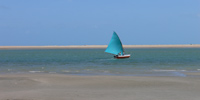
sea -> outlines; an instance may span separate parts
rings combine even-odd
[[[0,50],[0,74],[19,73],[48,73],[55,74],[78,75],[84,75],[88,76],[95,75],[103,75],[126,76],[179,76],[183,77],[188,76],[184,73],[189,72],[189,73],[196,72],[200,72],[200,48],[139,48],[135,49],[125,49],[126,54],[131,54],[131,58],[121,59],[115,59],[112,54],[104,53],[105,49],[30,49],[24,50],[26,49],[20,50],[21,49],[13,50]]]

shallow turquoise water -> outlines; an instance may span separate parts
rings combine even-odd
[[[64,49],[30,50],[0,50],[0,73],[55,73],[66,74],[89,75],[116,75],[151,76],[186,76],[182,73],[187,72],[200,72],[200,48],[185,48],[177,49],[173,48],[164,49],[125,49],[126,53],[132,54],[131,57],[127,59],[114,59],[112,54],[105,53],[104,50],[106,49]]]

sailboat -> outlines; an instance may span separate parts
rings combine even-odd
[[[130,54],[125,54],[122,44],[116,32],[113,32],[113,34],[109,44],[106,50],[105,51],[105,52],[110,53],[116,55],[113,57],[119,59],[124,58],[129,58],[130,56]]]

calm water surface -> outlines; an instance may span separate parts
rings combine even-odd
[[[0,50],[0,74],[9,73],[56,73],[65,74],[88,75],[118,75],[123,76],[121,75],[142,76],[185,76],[184,72],[200,72],[200,48],[180,48],[182,49],[168,48],[169,49],[163,48],[165,49],[125,49],[126,53],[131,54],[131,57],[127,59],[114,59],[112,54],[109,54],[104,52],[105,49],[54,49],[32,50]]]

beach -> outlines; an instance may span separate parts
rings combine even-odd
[[[83,76],[73,75],[51,74],[0,74],[0,100],[199,100],[200,98],[199,94],[200,88],[200,79],[199,74],[195,74],[195,76],[181,77],[171,77],[149,76]]]
[[[85,46],[0,46],[0,100],[199,100],[200,98],[199,94],[200,88],[200,71],[199,67],[200,63],[199,61],[200,57],[199,45],[148,45],[135,46],[125,45],[125,48],[137,48],[135,49],[124,49],[133,56],[127,59],[114,59],[113,56],[103,52],[105,51],[106,45],[98,46],[87,45]]]
[[[0,46],[0,49],[104,49],[108,46],[106,45],[70,45],[66,46]],[[200,48],[200,44],[186,44],[184,45],[123,45],[124,48]]]
[[[115,0],[0,0],[0,7],[1,14],[0,33],[0,100],[200,100],[200,13],[200,0],[182,1],[184,0],[129,0],[125,1]]]

